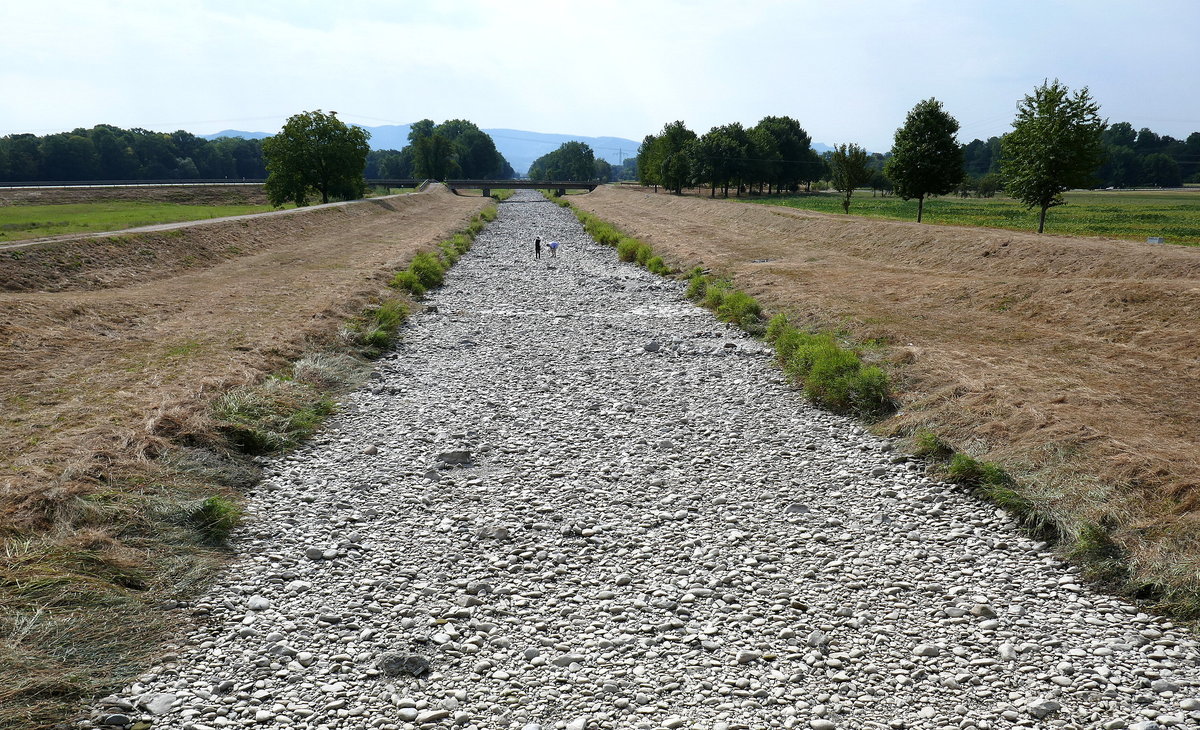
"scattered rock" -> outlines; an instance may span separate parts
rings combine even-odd
[[[430,672],[431,664],[427,658],[414,654],[384,653],[377,661],[377,667],[385,676],[394,677],[406,675],[416,677],[420,677]]]

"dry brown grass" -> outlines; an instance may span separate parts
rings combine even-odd
[[[248,185],[204,185],[138,186],[101,188],[79,187],[43,188],[12,188],[0,189],[0,205],[44,205],[122,200],[166,202],[191,205],[232,204],[268,204],[264,186],[260,184]]]
[[[1123,551],[1129,570],[1124,589],[1158,597],[1168,611],[1200,616],[1200,410],[1200,250],[1091,238],[1066,238],[1004,231],[890,222],[609,188],[571,201],[648,243],[679,270],[701,265],[732,276],[736,284],[775,311],[787,311],[806,324],[845,330],[857,339],[887,343],[877,354],[889,364],[900,391],[902,411],[878,426],[886,433],[907,435],[928,428],[973,457],[999,462],[1018,479],[1024,494],[1070,538],[1100,525]]]
[[[195,522],[206,499],[231,495],[254,478],[252,465],[222,450],[208,403],[233,386],[255,382],[292,360],[336,342],[343,323],[386,295],[388,277],[416,253],[460,230],[489,200],[457,197],[440,188],[428,193],[273,217],[200,226],[180,231],[61,243],[0,254],[0,373],[4,385],[0,415],[0,532],[5,553],[0,572],[0,727],[43,727],[64,716],[73,697],[110,688],[139,671],[163,634],[158,602],[195,589],[222,560],[221,550]]]

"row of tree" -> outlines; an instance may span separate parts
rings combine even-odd
[[[1097,185],[1104,188],[1157,187],[1177,187],[1187,182],[1200,183],[1200,132],[1193,132],[1184,140],[1158,134],[1148,128],[1137,130],[1126,121],[1110,124],[1104,131],[1102,137],[1104,156],[1095,176]],[[1000,137],[991,137],[986,140],[975,139],[964,146],[965,166],[968,178],[978,180],[1000,171]]]
[[[767,116],[748,129],[737,122],[714,127],[703,135],[698,135],[679,121],[666,124],[659,134],[645,136],[635,161],[638,178],[643,185],[663,186],[678,193],[686,186],[703,184],[711,187],[710,196],[720,187],[727,198],[730,185],[739,190],[746,187],[767,191],[798,190],[800,186],[822,178],[826,168],[820,156],[812,149],[811,138],[795,118],[784,116]]]
[[[1001,189],[1039,212],[1039,232],[1043,231],[1047,209],[1065,203],[1062,194],[1068,189],[1094,186],[1117,187],[1145,184],[1167,187],[1179,186],[1185,176],[1200,183],[1200,133],[1193,133],[1183,142],[1144,129],[1135,133],[1128,123],[1107,124],[1086,87],[1074,94],[1056,79],[1042,84],[1020,102],[1012,130],[1004,136],[962,145],[957,142],[958,122],[933,98],[918,103],[909,113],[888,154],[871,154],[856,144],[840,144],[820,157],[812,151],[809,137],[795,120],[788,117],[766,117],[749,130],[736,123],[718,126],[699,137],[681,122],[668,123],[658,135],[648,135],[639,150],[637,162],[640,182],[647,185],[661,185],[677,193],[694,185],[710,186],[710,197],[720,187],[727,198],[730,185],[738,189],[797,190],[799,185],[822,179],[843,194],[842,207],[848,212],[853,191],[863,185],[918,201],[917,221],[922,221],[925,198],[952,193],[990,196]]]
[[[224,137],[209,141],[182,130],[170,133],[98,125],[93,128],[43,136],[19,134],[0,137],[0,182],[180,179],[262,179],[268,176],[263,150],[264,140]],[[366,178],[437,179],[509,179],[515,177],[513,169],[497,149],[491,137],[467,120],[449,120],[439,125],[428,119],[413,124],[408,144],[404,149],[369,151],[363,172]],[[328,126],[328,114],[321,117],[308,117],[309,129],[302,134],[314,134]],[[307,111],[300,116],[320,113]]]
[[[1039,211],[1039,233],[1043,231],[1048,208],[1064,204],[1062,193],[1091,184],[1104,156],[1103,135],[1107,125],[1099,115],[1099,108],[1086,87],[1074,94],[1057,80],[1044,82],[1020,102],[1012,130],[1000,139],[1000,174],[1006,193]],[[893,146],[882,168],[895,193],[906,199],[918,199],[918,221],[922,220],[924,198],[956,191],[966,176],[965,149],[955,140],[960,124],[932,97],[917,104],[907,115],[904,125],[896,131]],[[837,146],[829,158],[832,186],[843,194],[843,209],[848,211],[854,189],[868,182],[873,175],[866,152],[853,144]]]
[[[79,128],[70,132],[50,135],[16,134],[0,138],[0,181],[57,181],[228,178],[262,179],[266,174],[261,141],[237,138],[221,138],[209,141],[182,130],[170,133],[154,132],[142,129],[124,129],[108,125],[98,125],[90,129]]]

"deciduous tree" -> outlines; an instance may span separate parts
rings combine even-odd
[[[831,182],[834,189],[843,193],[842,205],[844,212],[848,213],[851,197],[856,188],[870,181],[872,173],[867,152],[861,147],[855,144],[836,145],[829,154],[828,163],[830,168]]]
[[[934,97],[920,102],[908,113],[904,126],[896,130],[891,156],[884,165],[884,174],[891,180],[895,192],[905,200],[918,199],[918,222],[922,222],[924,201],[927,195],[941,195],[954,191],[964,177],[964,161],[963,150],[956,140],[959,124]]]
[[[596,162],[593,150],[585,143],[574,141],[564,143],[556,150],[540,157],[531,164],[528,174],[530,179],[560,181],[588,181],[594,179],[596,172]]]
[[[333,115],[318,110],[294,115],[288,119],[280,133],[263,141],[263,151],[267,165],[268,177],[265,187],[271,205],[279,206],[290,200],[299,205],[306,205],[310,194],[314,191],[320,194],[323,203],[329,202],[330,196],[345,199],[361,198],[365,188],[363,173],[368,152],[369,132],[358,127],[348,126]]]
[[[1064,204],[1062,193],[1072,188],[1090,186],[1104,154],[1102,136],[1107,123],[1099,117],[1099,106],[1091,97],[1086,86],[1074,94],[1056,79],[1052,82],[1045,82],[1019,103],[1012,131],[1003,137],[1001,169],[1007,193],[1032,208],[1039,208],[1038,232],[1043,233],[1047,209]]]

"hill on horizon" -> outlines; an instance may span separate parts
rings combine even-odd
[[[564,142],[577,141],[589,144],[597,158],[602,158],[615,166],[620,165],[623,160],[636,155],[641,142],[625,138],[607,136],[593,137],[579,135],[548,133],[502,128],[482,129],[491,136],[498,150],[518,174],[525,174],[536,159],[559,148]],[[399,125],[363,126],[371,135],[369,143],[372,150],[401,149],[407,145],[411,124]],[[223,130],[216,133],[198,136],[210,140],[222,137],[239,137],[247,139],[260,139],[268,137],[273,133],[234,130]],[[813,142],[813,148],[819,153],[831,149],[826,144]]]

